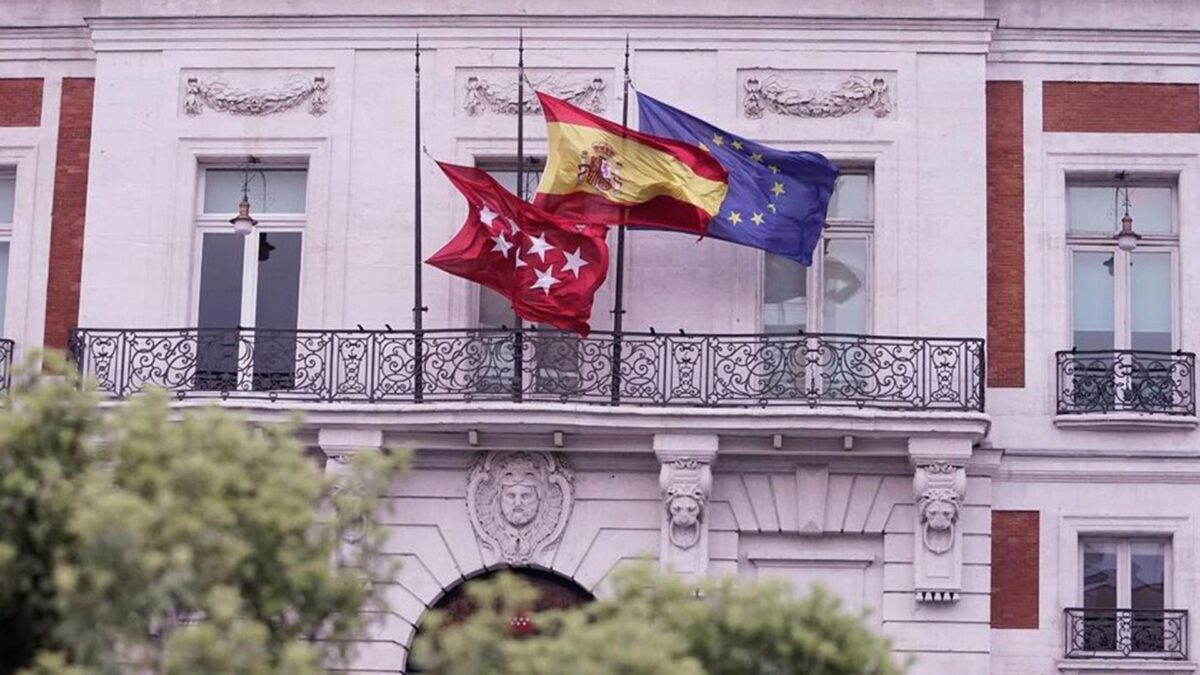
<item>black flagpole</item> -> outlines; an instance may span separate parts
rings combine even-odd
[[[613,316],[613,330],[614,334],[613,353],[612,388],[611,399],[614,404],[619,403],[621,382],[620,373],[622,359],[621,336],[623,328],[624,298],[625,228],[625,223],[619,223],[617,229],[616,286]],[[627,33],[625,42],[622,122],[623,128],[628,128],[630,77],[629,68],[630,54],[629,37]]]
[[[523,27],[519,31],[518,68],[517,126],[517,167],[516,172],[517,186],[517,197],[523,201],[527,198],[524,181],[524,163],[525,165],[523,138],[524,134],[524,86]],[[514,353],[513,397],[517,402],[522,399],[524,345],[523,340],[523,322],[520,316],[515,316]],[[521,253],[518,245],[516,253],[519,257]],[[513,289],[517,291],[522,289]]]
[[[423,304],[422,273],[422,175],[421,146],[420,61],[419,33],[415,41],[414,90],[415,94],[414,109],[415,120],[414,147],[414,305],[413,310],[414,346],[414,400],[420,403],[423,399],[423,315],[427,308]]]

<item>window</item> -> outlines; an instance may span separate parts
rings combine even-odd
[[[196,316],[199,330],[196,389],[242,389],[269,390],[292,388],[295,370],[295,332],[298,326],[299,291],[306,203],[307,170],[302,167],[275,167],[251,171],[248,194],[252,214],[259,222],[248,237],[232,232],[228,220],[235,214],[242,197],[244,171],[239,168],[212,167],[201,170],[202,196],[197,225],[200,257]],[[237,366],[251,362],[247,377],[247,369]]]
[[[811,332],[864,334],[869,331],[869,276],[873,219],[873,181],[870,171],[845,169],[838,178],[828,211],[827,224],[811,267],[806,268],[790,260],[769,253],[764,255],[764,289],[763,328],[766,333],[794,334],[800,331]]]
[[[1178,250],[1178,230],[1175,217],[1175,191],[1173,186],[1139,181],[1128,181],[1130,209],[1135,231],[1142,236],[1135,252],[1120,251],[1114,238],[1123,215],[1124,183],[1115,180],[1107,183],[1076,181],[1067,185],[1068,243],[1071,259],[1072,311],[1072,345],[1079,350],[1108,350],[1171,351],[1175,344],[1174,296]]]
[[[4,335],[5,325],[4,319],[6,312],[7,282],[15,206],[16,168],[0,166],[0,336]]]
[[[1072,632],[1080,648],[1087,652],[1121,652],[1125,653],[1174,651],[1180,646],[1172,643],[1180,637],[1167,613],[1168,573],[1167,564],[1170,540],[1162,538],[1129,538],[1083,537],[1080,542],[1082,612]]]

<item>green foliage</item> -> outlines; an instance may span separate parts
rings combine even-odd
[[[383,534],[369,517],[403,459],[400,454],[358,453],[338,486],[325,479],[296,438],[294,423],[254,428],[221,410],[172,411],[164,394],[146,395],[104,411],[68,371],[62,378],[27,377],[0,411],[0,674],[28,667],[30,675],[82,675],[133,672],[172,675],[226,673],[307,675],[325,673],[321,665],[344,656],[345,639],[362,628],[364,610],[381,609],[379,595],[364,580],[364,565],[386,575],[376,564]],[[354,566],[335,564],[346,548],[338,534],[353,529],[357,536]]]
[[[416,658],[435,675],[613,675],[898,675],[903,671],[892,659],[887,641],[871,633],[859,618],[841,610],[838,600],[819,588],[798,599],[785,584],[771,581],[744,582],[733,578],[706,580],[695,587],[678,578],[656,574],[644,566],[618,574],[608,597],[580,608],[534,614],[535,635],[513,636],[508,620],[532,605],[534,591],[512,577],[477,585],[469,590],[481,610],[459,625],[442,625],[443,618],[436,616],[416,646]]]

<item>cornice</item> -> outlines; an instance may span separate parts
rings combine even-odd
[[[514,47],[517,28],[524,29],[527,48],[537,50],[539,42],[553,41],[558,48],[565,39],[581,47],[618,44],[628,32],[635,43],[659,49],[682,48],[695,50],[699,44],[725,48],[754,46],[759,43],[778,48],[781,43],[795,50],[882,51],[892,50],[985,53],[996,21],[981,19],[950,19],[855,17],[629,15],[531,15],[447,14],[423,15],[163,16],[108,16],[87,18],[97,51],[236,48],[279,49],[298,47],[329,49],[408,49],[415,32],[421,32],[422,44],[431,48],[463,46],[495,48]]]
[[[1200,54],[1200,30],[1155,30],[1042,28],[1011,28],[1002,27],[994,31],[988,61],[997,63],[1090,64],[1107,65],[1179,65],[1194,66]]]
[[[71,26],[0,27],[0,61],[93,61],[95,57],[93,52],[90,31],[85,25]]]

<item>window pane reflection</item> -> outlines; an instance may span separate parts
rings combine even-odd
[[[828,219],[861,220],[867,220],[869,216],[869,199],[870,183],[868,174],[844,173],[838,176],[827,214]]]
[[[808,268],[786,258],[768,253],[765,257],[764,312],[764,329],[766,333],[794,333],[806,329],[807,309],[807,282]]]
[[[865,334],[867,319],[867,248],[865,239],[829,239],[825,241],[823,314],[824,332]]]
[[[1131,543],[1131,556],[1130,567],[1131,585],[1131,609],[1154,610],[1165,609],[1165,546],[1163,542],[1136,541]]]
[[[16,184],[15,172],[9,169],[0,168],[0,223],[9,224],[13,222],[15,197],[15,182]]]
[[[1074,346],[1081,350],[1111,350],[1114,346],[1114,255],[1108,252],[1086,251],[1076,251],[1073,255],[1073,310]]]
[[[264,169],[252,171],[249,178],[248,198],[251,204],[251,213],[278,213],[299,214],[305,212],[306,200],[307,170],[303,169]],[[204,214],[235,214],[242,197],[244,173],[241,169],[206,169],[205,177]]]
[[[1132,349],[1170,351],[1172,347],[1172,336],[1171,257],[1169,253],[1137,252],[1131,255],[1130,304],[1132,317]]]
[[[1085,608],[1117,608],[1117,543],[1089,541],[1083,543],[1083,599]]]

